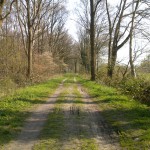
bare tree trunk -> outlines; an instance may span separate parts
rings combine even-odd
[[[94,4],[93,0],[90,0],[90,3],[91,15],[90,30],[90,37],[91,51],[91,80],[94,81],[95,79],[95,68],[96,64],[95,57],[95,15],[94,8]]]
[[[26,0],[27,6],[27,19],[28,33],[27,42],[28,56],[28,63],[27,76],[30,80],[32,72],[32,27],[30,17],[30,1]]]
[[[75,75],[77,72],[77,60],[74,61],[75,69]]]
[[[28,63],[27,76],[29,78],[31,78],[32,72],[32,48],[31,35],[32,35],[31,31],[29,31],[28,39],[28,43],[26,44],[28,44],[27,49],[28,47]],[[32,29],[28,29],[30,30]]]
[[[134,23],[136,11],[138,7],[140,0],[137,0],[135,8],[135,12],[134,9],[134,0],[133,0],[132,9],[133,12],[134,10],[133,14],[131,26],[130,30],[130,34],[129,49],[129,59],[131,70],[131,76],[135,78],[136,76],[135,68],[133,60],[133,37],[134,27]]]
[[[130,62],[129,60],[130,64],[131,69],[130,67],[131,71],[131,75],[132,77],[136,77],[135,69],[133,59],[133,48],[132,50],[133,44],[132,45],[133,39],[133,33],[131,32],[130,36],[129,49],[129,56]]]
[[[5,32],[6,36],[6,40],[5,38],[6,44],[5,42],[6,50],[5,48],[6,54],[6,77],[7,77],[9,73],[8,70],[9,72],[8,65],[8,58],[9,60],[8,53],[8,18],[6,18],[5,30],[7,30]]]
[[[120,43],[122,44],[119,44],[121,37],[126,33],[128,26],[126,27],[124,33],[123,31],[123,35],[120,34],[122,19],[123,21],[124,10],[125,12],[127,0],[121,0],[118,8],[118,12],[117,12],[115,17],[112,22],[111,19],[111,18],[108,6],[108,4],[107,0],[106,1],[106,6],[107,14],[109,25],[109,37],[108,60],[108,69],[107,73],[108,77],[112,78],[113,76],[115,66],[117,57],[117,53],[119,49],[125,45],[129,39],[130,35],[130,34],[127,35],[125,39]]]
[[[109,37],[108,50],[108,64],[107,75],[108,77],[112,77],[111,61],[112,53],[112,44],[111,46],[112,42],[112,24],[110,18],[110,16],[108,8],[108,4],[107,0],[106,1],[106,8],[107,14],[109,25]]]
[[[1,28],[3,20],[2,13],[2,9],[3,11],[4,4],[6,0],[0,0],[0,28]]]

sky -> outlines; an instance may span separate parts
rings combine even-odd
[[[78,40],[77,35],[77,24],[75,20],[76,20],[75,8],[77,7],[77,4],[79,4],[80,0],[67,0],[67,9],[69,13],[68,18],[66,25],[66,29],[67,28],[69,33],[76,41]],[[118,62],[120,62],[120,60],[123,64],[127,64],[128,62],[129,50],[129,46],[127,43],[127,45],[123,47],[123,48],[118,51]],[[110,1],[112,5],[116,5],[115,4],[118,0],[113,1],[111,0],[107,0]],[[146,56],[144,55],[142,56],[141,56],[139,60],[136,62],[139,62]]]
[[[69,34],[71,34],[76,41],[77,39],[77,24],[75,20],[76,18],[75,10],[77,6],[78,3],[79,5],[80,0],[67,0],[67,9],[69,13],[68,20],[66,24],[66,28],[68,29]],[[115,4],[118,0],[112,1],[113,0],[108,0],[111,4]]]
[[[75,10],[76,6],[77,8],[77,3],[81,2],[79,1],[81,0],[67,0],[67,9],[69,12],[68,21],[67,19],[66,28],[67,28],[70,35],[72,35],[72,36],[76,41],[77,39],[77,28],[75,27],[77,27],[75,19],[76,19]]]

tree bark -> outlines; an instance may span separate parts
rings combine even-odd
[[[27,76],[30,80],[32,73],[32,42],[31,41],[32,37],[31,39],[32,32],[31,34],[31,29],[29,29],[30,31],[29,30],[28,41],[28,67],[27,72]]]
[[[90,3],[91,15],[90,30],[90,44],[91,48],[90,46],[91,50],[91,80],[94,81],[95,81],[95,68],[96,64],[95,55],[95,17],[94,4],[93,0],[90,0]]]
[[[1,0],[0,3],[0,28],[1,28],[3,20],[2,13],[4,5],[4,4],[6,0]]]
[[[111,79],[113,77],[114,71],[115,66],[117,57],[117,51],[114,47],[112,50],[112,55],[109,61],[110,61],[110,63],[108,67],[109,67],[108,71],[108,75]]]
[[[74,65],[75,69],[75,75],[77,72],[77,60],[75,60],[74,63],[75,67]]]
[[[28,51],[27,49],[28,53],[28,62],[27,75],[28,79],[30,79],[32,74],[32,27],[30,17],[30,2],[27,0],[26,0],[27,6],[27,20],[28,32],[27,47]]]
[[[131,71],[131,76],[135,78],[136,76],[135,68],[133,60],[133,37],[134,27],[134,23],[136,12],[137,9],[139,4],[140,0],[137,0],[135,8],[135,11],[134,9],[134,0],[133,0],[132,9],[132,11],[134,11],[133,13],[131,26],[130,30],[130,34],[129,49],[129,59]]]

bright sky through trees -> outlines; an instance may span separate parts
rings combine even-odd
[[[75,40],[79,39],[77,37],[77,28],[78,26],[76,20],[77,19],[76,16],[75,9],[79,6],[80,0],[67,0],[67,9],[69,13],[68,18],[67,25],[66,23],[66,28],[67,28],[70,35],[72,35],[72,36]],[[119,63],[121,60],[123,63],[127,63],[128,61],[128,54],[129,56],[128,52],[129,54],[128,48],[129,50],[129,45],[127,44],[122,48],[124,49],[120,49],[118,53],[118,59]],[[115,0],[116,1],[109,0],[110,4],[115,6],[115,5],[118,0],[117,1]],[[144,42],[141,41],[139,42],[137,43],[139,43],[139,47],[142,47],[142,43]],[[145,56],[144,54],[143,57],[140,57],[141,59],[137,61],[137,63],[141,61],[140,60],[144,58]]]
[[[71,34],[76,41],[77,39],[77,32],[76,34],[77,30],[76,25],[77,27],[76,23],[75,19],[76,21],[75,8],[77,7],[77,3],[81,2],[79,1],[81,0],[72,0],[74,1],[70,0],[67,0],[68,4],[67,2],[68,6],[67,4],[67,9],[69,12],[68,20],[66,26],[69,32],[69,34]]]
[[[77,28],[76,17],[75,10],[78,6],[80,2],[80,0],[67,0],[67,9],[69,12],[69,14],[67,24],[66,26],[69,32],[75,39],[76,41],[77,39],[77,35],[76,31],[77,33]],[[113,0],[109,0],[111,4],[115,4],[118,0],[112,1]]]

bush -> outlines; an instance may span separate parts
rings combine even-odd
[[[39,83],[47,80],[52,76],[57,74],[60,73],[60,66],[65,64],[62,63],[64,62],[61,62],[61,65],[58,65],[54,60],[52,54],[48,52],[46,52],[42,54],[35,54],[34,58],[33,71],[32,82],[35,83]],[[61,66],[63,67],[65,66]],[[60,60],[59,61],[60,63]]]
[[[150,81],[148,81],[143,78],[134,78],[136,79],[131,78],[130,79],[126,79],[121,82],[120,81],[120,86],[124,93],[126,93],[132,95],[134,99],[136,99],[142,102],[145,102],[150,104]]]
[[[11,79],[7,77],[7,78],[0,79],[0,97],[8,94],[14,92],[12,91],[16,91],[14,90],[18,87],[17,86]]]
[[[111,86],[119,89],[124,93],[130,95],[135,99],[141,102],[142,102],[146,103],[150,105],[150,75],[148,74],[143,74],[139,76],[136,78],[132,78],[130,74],[128,72],[125,77],[121,72],[121,68],[122,69],[124,73],[124,68],[119,66],[119,69],[115,68],[113,77],[112,79],[108,77],[107,76],[107,67],[106,65],[102,65],[100,68],[100,70],[97,74],[97,82],[101,84],[108,85],[106,86]]]

